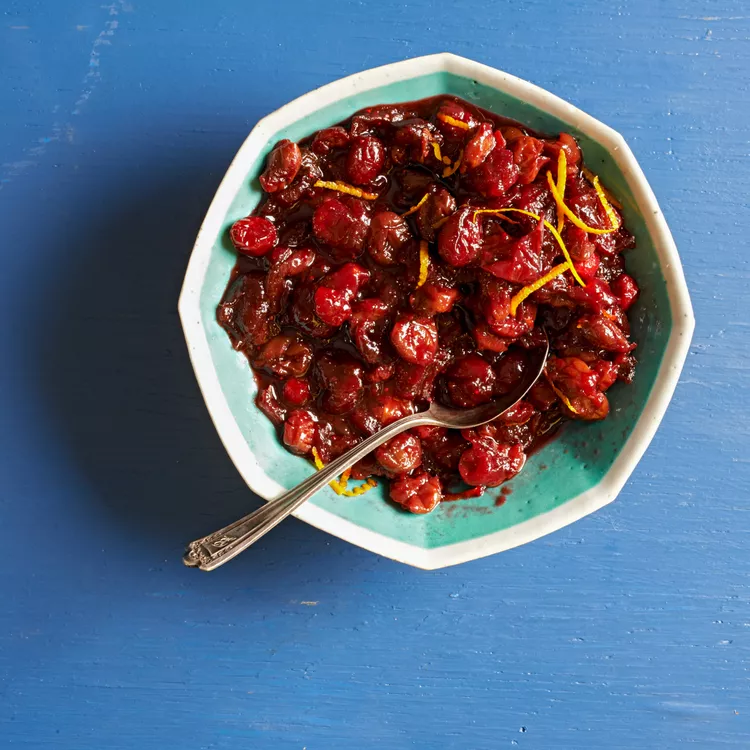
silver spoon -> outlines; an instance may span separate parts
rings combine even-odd
[[[233,523],[189,544],[183,559],[185,565],[207,571],[217,568],[238,555],[297,509],[310,497],[363,457],[401,432],[417,426],[431,426],[464,429],[480,426],[497,418],[524,397],[543,372],[549,352],[549,340],[543,347],[531,350],[525,378],[512,392],[495,401],[471,409],[449,409],[435,402],[425,411],[410,415],[390,424],[366,439],[291,490],[270,501],[266,505]]]

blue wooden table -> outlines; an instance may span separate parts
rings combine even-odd
[[[81,750],[427,748],[547,750],[750,747],[750,453],[748,267],[750,12],[746,0],[676,0],[623,2],[528,0],[245,2],[6,0],[0,19],[0,311],[0,504],[3,530],[0,581],[0,746]],[[579,523],[518,550],[430,574],[385,561],[291,519],[234,563],[208,576],[181,566],[183,543],[236,517],[255,504],[215,435],[192,375],[176,312],[178,290],[196,230],[229,161],[256,119],[311,88],[367,67],[444,49],[496,66],[551,89],[621,131],[633,147],[664,209],[682,256],[697,318],[696,335],[683,377],[662,428],[617,502]]]

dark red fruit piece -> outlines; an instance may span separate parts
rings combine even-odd
[[[230,233],[231,240],[236,249],[243,254],[253,257],[258,257],[266,254],[277,244],[278,240],[277,230],[273,223],[266,218],[257,216],[251,216],[234,222],[231,228]]]
[[[403,263],[406,259],[403,253],[404,248],[412,238],[411,232],[407,223],[402,217],[392,211],[383,211],[373,216],[370,227],[370,236],[368,246],[368,251],[372,258],[379,264],[385,266]]]
[[[370,275],[366,269],[354,263],[347,263],[323,278],[314,296],[315,311],[318,318],[329,325],[337,327],[343,324],[350,317],[352,310],[351,303],[363,285],[367,283]]]
[[[345,414],[353,409],[363,389],[363,382],[364,370],[361,364],[352,357],[342,353],[331,351],[320,356],[316,364],[316,369],[319,380],[324,391],[322,402],[323,407],[332,414]]]
[[[494,150],[496,143],[491,122],[484,122],[478,128],[472,136],[465,147],[462,161],[460,171],[464,173],[469,170],[473,170],[482,164],[490,153]]]
[[[549,161],[548,157],[542,155],[544,147],[544,143],[538,139],[528,136],[521,136],[509,144],[508,148],[512,151],[514,160],[519,169],[519,173],[518,182],[523,185],[532,183],[537,177],[541,168]]]
[[[451,215],[440,230],[438,237],[438,251],[441,257],[450,265],[454,267],[463,267],[473,262],[480,256],[481,250],[482,233],[480,223],[474,220],[470,209],[463,209]]]
[[[444,100],[438,109],[436,122],[439,129],[447,138],[455,140],[464,140],[470,132],[476,128],[479,123],[475,116],[463,105],[457,102],[450,100]],[[457,120],[468,126],[467,128],[453,125],[441,119],[441,115]]]
[[[229,334],[234,347],[239,350],[261,345],[270,339],[278,329],[271,312],[271,308],[267,297],[263,274],[258,272],[240,275],[227,289],[223,298],[217,309],[217,318],[219,323]]]
[[[349,257],[354,257],[362,251],[369,226],[369,218],[361,203],[353,199],[346,202],[337,198],[331,197],[323,201],[314,212],[312,223],[313,231],[317,239],[343,252]]]
[[[411,401],[394,396],[387,387],[391,384],[385,384],[385,388],[368,388],[363,398],[350,416],[352,423],[365,434],[372,434],[387,425],[415,412],[415,406]]]
[[[469,485],[494,487],[499,485],[516,475],[523,467],[526,457],[520,445],[511,445],[499,443],[489,437],[484,437],[473,442],[470,448],[463,453],[459,462],[458,470],[463,480]]]
[[[285,382],[283,388],[282,395],[285,402],[293,406],[301,406],[309,402],[311,395],[311,388],[308,380],[292,377]]]
[[[417,468],[422,463],[422,450],[420,442],[414,435],[404,432],[388,441],[375,451],[376,458],[383,469],[393,474],[405,474]]]
[[[538,221],[534,230],[511,244],[506,251],[506,257],[482,267],[487,271],[498,278],[521,284],[529,284],[536,280],[543,275],[542,259],[541,252],[545,229],[543,221]]]
[[[309,368],[312,361],[313,352],[311,347],[294,334],[283,334],[275,337],[266,343],[260,350],[253,361],[253,366],[257,369],[264,369],[282,379],[289,377],[299,377],[305,374]]]
[[[424,316],[431,317],[438,314],[450,312],[454,304],[458,297],[458,291],[450,287],[437,284],[426,283],[417,289],[410,297],[410,303],[415,312],[419,315]]]
[[[639,289],[636,283],[632,277],[626,274],[622,274],[612,282],[611,287],[613,293],[617,298],[623,310],[628,310],[636,300],[639,294]]]
[[[260,389],[256,398],[256,404],[261,411],[276,425],[280,424],[284,421],[287,411],[279,399],[277,393],[276,386],[272,383],[265,387]]]
[[[317,132],[311,144],[311,150],[319,155],[325,155],[335,148],[341,148],[345,146],[349,143],[349,134],[344,127],[334,126]]]
[[[464,408],[477,406],[492,400],[496,379],[496,375],[489,363],[480,354],[472,353],[455,360],[446,371],[446,386],[451,400],[455,406]]]
[[[284,423],[283,438],[284,443],[291,451],[300,455],[305,455],[311,452],[317,431],[317,420],[314,414],[308,409],[295,409],[288,414]]]
[[[267,158],[266,167],[259,179],[262,187],[268,193],[275,193],[289,186],[296,176],[302,163],[302,155],[298,145],[284,138],[276,145]]]
[[[364,360],[370,364],[376,364],[383,356],[383,346],[388,320],[389,307],[381,299],[371,298],[353,304],[349,324],[349,329],[351,338]]]
[[[549,157],[553,164],[557,165],[559,156],[559,152],[561,148],[565,150],[567,166],[567,173],[570,178],[577,176],[578,172],[578,165],[581,159],[581,151],[574,137],[567,133],[561,133],[557,141],[544,141],[544,154]]]
[[[422,514],[432,511],[439,503],[443,496],[440,478],[423,473],[413,477],[404,476],[390,483],[390,499],[411,513]]]
[[[309,248],[295,249],[278,247],[269,255],[270,265],[266,282],[266,289],[270,307],[275,313],[280,310],[286,294],[290,291],[293,285],[292,278],[299,276],[312,266],[316,257],[315,251]]]
[[[587,315],[580,318],[575,326],[594,347],[607,351],[627,353],[636,347],[629,342],[625,334],[614,321],[602,315]]]
[[[421,237],[429,242],[434,241],[438,229],[442,222],[456,210],[456,201],[449,191],[438,185],[434,184],[429,187],[427,201],[421,205],[416,214],[416,222]]]
[[[501,197],[515,184],[519,177],[520,171],[514,160],[513,154],[509,149],[496,147],[487,157],[480,166],[471,172],[471,177],[473,188],[486,197]]]
[[[402,314],[397,318],[390,335],[392,344],[401,358],[408,362],[419,365],[427,365],[434,359],[438,346],[438,331],[434,320],[410,314]]]
[[[550,382],[557,390],[559,395],[569,414],[583,420],[600,420],[607,416],[609,409],[609,404],[607,398],[598,387],[599,374],[578,357],[552,357],[547,361],[546,374]]]
[[[379,139],[372,136],[365,135],[352,138],[346,162],[347,175],[350,182],[356,185],[365,185],[371,183],[380,172],[383,166],[385,158],[385,153],[383,145]]]

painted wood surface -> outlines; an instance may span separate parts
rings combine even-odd
[[[750,11],[745,0],[686,0],[556,3],[551,0],[362,3],[349,0],[280,3],[68,0],[46,3],[10,0],[0,16],[0,254],[0,493],[4,562],[0,576],[0,746],[41,749],[432,748],[545,750],[750,747],[750,550],[750,452],[748,270]],[[432,574],[413,570],[344,544],[292,519],[227,568],[206,576],[181,567],[183,543],[255,505],[213,432],[190,369],[176,314],[177,293],[195,232],[226,166],[255,120],[314,86],[376,64],[447,49],[506,70],[550,89],[620,130],[631,143],[665,211],[682,256],[697,316],[696,336],[681,384],[655,441],[616,503],[572,527],[509,553]]]

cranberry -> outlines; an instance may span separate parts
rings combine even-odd
[[[314,297],[318,287],[306,282],[294,290],[289,315],[291,323],[305,333],[315,338],[327,338],[334,334],[335,327],[327,324],[320,320],[315,313],[315,302]]]
[[[487,157],[471,174],[473,188],[486,197],[501,197],[515,184],[518,179],[520,171],[514,160],[513,154],[509,149],[496,147]]]
[[[259,346],[269,340],[278,329],[271,316],[271,308],[267,297],[262,273],[250,273],[239,276],[227,289],[217,311],[218,322],[229,334],[236,349],[243,349],[249,345]]]
[[[543,142],[535,138],[527,136],[521,136],[513,141],[509,146],[513,154],[514,161],[519,169],[519,173],[518,182],[523,185],[531,184],[536,178],[541,168],[549,161],[548,157],[542,156],[544,146]]]
[[[520,445],[511,445],[498,443],[491,438],[485,437],[472,443],[471,447],[462,454],[458,468],[461,477],[468,485],[493,487],[499,485],[516,475],[523,467],[526,457]]]
[[[500,360],[495,369],[497,377],[496,390],[502,394],[508,394],[518,385],[523,378],[526,370],[527,362],[526,355],[521,351],[515,349],[506,353]]]
[[[388,211],[382,211],[374,216],[371,222],[368,251],[372,258],[379,264],[385,266],[401,263],[404,259],[402,253],[403,249],[412,238],[408,225],[404,219],[396,213]]]
[[[480,354],[472,353],[455,360],[446,372],[447,388],[451,400],[457,407],[474,407],[492,400],[496,376],[490,364]]]
[[[410,297],[410,303],[415,312],[419,315],[430,317],[438,314],[450,312],[458,296],[458,290],[443,285],[427,283],[418,288]]]
[[[323,463],[327,464],[335,458],[346,452],[356,445],[359,439],[345,418],[334,416],[333,417],[319,418],[317,430],[314,440],[314,445]]]
[[[550,410],[559,400],[555,392],[546,380],[540,379],[532,387],[527,397],[535,408],[542,412]]]
[[[378,448],[375,453],[378,462],[385,470],[393,474],[404,474],[410,472],[422,463],[422,450],[420,442],[415,436],[404,432],[393,438]]]
[[[607,398],[598,388],[599,377],[597,372],[589,367],[582,359],[575,357],[567,357],[563,358],[551,357],[548,361],[546,371],[547,377],[565,399],[564,403],[568,411],[575,417],[586,420],[600,420],[607,416],[609,409],[609,404]]]
[[[449,191],[438,185],[434,184],[429,187],[427,201],[421,205],[416,214],[416,222],[421,237],[429,242],[434,241],[437,229],[444,219],[451,215],[456,209],[456,201]]]
[[[344,127],[334,126],[317,132],[311,144],[311,150],[319,155],[324,155],[336,148],[342,148],[349,143],[349,134]]]
[[[260,389],[256,398],[256,404],[261,411],[276,425],[280,424],[284,421],[286,414],[286,409],[279,400],[276,389],[276,387],[273,383]]]
[[[465,148],[461,165],[461,172],[464,173],[468,170],[473,170],[483,163],[496,146],[496,141],[493,132],[492,124],[488,122],[483,122],[469,140]]]
[[[383,342],[388,322],[387,316],[389,308],[382,300],[373,298],[363,300],[352,305],[352,310],[349,322],[349,329],[352,340],[365,361],[374,365],[383,355]]]
[[[463,209],[450,216],[440,230],[438,237],[438,251],[441,257],[450,265],[456,267],[467,266],[480,256],[482,236],[481,227],[478,221],[474,222],[470,209]]]
[[[581,151],[574,137],[567,133],[561,133],[557,141],[548,141],[544,142],[544,153],[557,165],[561,148],[566,152],[567,174],[570,178],[578,176],[578,165],[581,159]]]
[[[356,185],[365,185],[371,183],[380,172],[384,164],[385,154],[382,142],[373,136],[364,135],[355,137],[351,141],[346,163],[346,168],[349,181]]]
[[[354,263],[346,263],[334,272],[323,278],[314,296],[315,311],[319,319],[332,326],[339,326],[349,319],[352,311],[351,302],[359,291],[360,287],[367,283],[370,274],[366,269]]]
[[[524,424],[531,419],[535,411],[533,406],[529,401],[521,400],[504,412],[498,419],[506,424]]]
[[[628,341],[626,336],[615,322],[603,316],[591,315],[585,315],[578,320],[576,327],[593,346],[608,351],[628,353],[636,346]]]
[[[494,276],[514,283],[527,284],[533,282],[542,275],[542,259],[541,252],[545,228],[543,221],[538,221],[535,229],[512,244],[509,249],[508,257],[485,266],[483,268]]]
[[[271,308],[274,312],[278,312],[282,305],[286,295],[292,287],[292,278],[299,276],[309,269],[314,263],[316,256],[315,252],[309,248],[296,250],[278,247],[270,255],[270,266],[267,277],[266,284],[267,294]]]
[[[288,140],[284,139],[277,144],[268,156],[265,169],[259,179],[262,187],[268,193],[275,193],[289,186],[296,176],[302,163],[302,154],[298,145]]]
[[[476,128],[479,123],[472,113],[463,105],[458,102],[451,100],[446,100],[440,104],[437,114],[437,124],[440,130],[446,137],[450,139],[463,141],[466,137],[468,132]],[[453,125],[440,118],[442,116],[457,120],[465,124],[467,128]]]
[[[502,353],[506,351],[510,343],[510,340],[493,333],[485,322],[481,321],[475,325],[472,333],[478,350],[488,351],[498,353]]]
[[[399,124],[396,129],[393,140],[395,145],[391,153],[395,162],[402,164],[409,160],[423,164],[434,153],[431,144],[436,141],[441,146],[444,138],[429,122],[416,118]]]
[[[400,314],[392,329],[390,336],[391,341],[400,357],[408,362],[419,365],[427,365],[433,360],[438,346],[438,331],[434,320],[410,314]]]
[[[317,373],[321,384],[325,391],[322,402],[325,409],[333,414],[341,414],[349,412],[353,409],[362,390],[364,371],[362,366],[354,358],[342,353],[328,352],[319,357],[317,364]]]
[[[311,452],[316,434],[317,430],[317,420],[314,414],[310,410],[304,409],[296,409],[288,414],[284,423],[283,440],[286,446],[292,451],[301,455],[305,455]]]
[[[639,294],[639,289],[636,283],[632,277],[623,273],[613,281],[611,286],[613,294],[616,296],[623,310],[628,310],[636,300]]]
[[[436,507],[443,498],[440,478],[423,473],[413,477],[404,476],[390,483],[390,499],[410,512],[418,514],[428,513]]]
[[[268,341],[261,349],[253,361],[253,366],[259,369],[264,369],[282,379],[292,376],[299,377],[306,373],[312,361],[312,348],[295,335],[282,334]]]
[[[278,242],[277,231],[273,223],[266,218],[255,216],[251,216],[233,223],[230,233],[232,243],[239,252],[254,257],[262,256],[269,252]]]
[[[301,406],[309,402],[311,395],[311,388],[308,380],[292,377],[285,382],[283,388],[282,395],[285,402],[293,406]]]
[[[369,226],[369,217],[362,207],[362,203],[353,199],[346,202],[337,198],[331,197],[323,201],[315,211],[312,222],[314,235],[317,239],[344,253],[349,257],[354,257],[362,251]]]
[[[351,416],[351,420],[356,427],[367,434],[373,434],[383,427],[415,412],[414,404],[409,400],[395,396],[387,389],[376,389],[370,388],[355,409]]]

